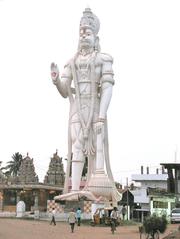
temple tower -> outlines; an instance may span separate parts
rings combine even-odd
[[[58,185],[63,186],[64,184],[65,177],[64,168],[62,161],[62,158],[58,156],[57,150],[56,153],[54,153],[52,158],[51,159],[49,164],[49,168],[46,175],[44,179],[44,184],[54,185]]]
[[[28,154],[27,152],[27,156],[22,160],[18,175],[18,182],[21,183],[30,184],[28,183],[33,184],[33,183],[37,184],[39,181],[38,177],[35,172],[35,166],[34,168],[33,158],[31,159]]]

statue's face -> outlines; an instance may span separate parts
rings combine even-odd
[[[80,35],[79,40],[81,49],[84,48],[90,48],[94,47],[95,43],[95,38],[94,34],[92,30],[88,28],[83,28],[81,29],[80,30]]]

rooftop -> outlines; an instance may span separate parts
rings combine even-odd
[[[139,181],[137,182],[144,181],[166,181],[168,177],[168,174],[132,174],[131,177],[132,181]]]
[[[180,169],[180,163],[161,163],[160,165],[164,166],[164,168],[166,168],[169,169],[167,168],[172,169]]]

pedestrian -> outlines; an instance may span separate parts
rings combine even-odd
[[[108,211],[108,217],[110,218],[111,213],[113,210],[113,204],[111,203],[109,208]]]
[[[55,227],[56,223],[55,218],[56,211],[55,208],[53,208],[52,213],[52,218],[50,224],[51,226],[52,224],[53,223]]]
[[[74,232],[74,228],[76,220],[76,215],[74,211],[74,210],[73,208],[69,214],[68,221],[71,227],[71,232],[73,233]]]
[[[111,220],[111,226],[113,226],[115,231],[116,229],[118,216],[117,207],[114,207],[112,211],[110,216]]]
[[[124,204],[121,211],[123,217],[123,221],[125,218],[125,216],[127,212],[127,210]]]
[[[79,207],[76,212],[77,224],[79,227],[81,223],[81,211],[80,207]]]
[[[101,209],[100,210],[99,214],[100,218],[100,224],[103,224],[104,222],[104,209],[103,208]]]

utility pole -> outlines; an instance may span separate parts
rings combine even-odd
[[[176,144],[175,155],[174,159],[175,163],[177,163],[177,159],[178,149]]]
[[[129,220],[129,197],[128,184],[128,177],[126,178],[127,192],[127,220]]]

